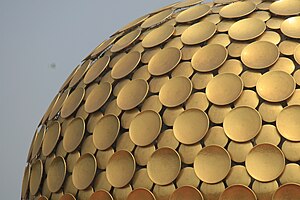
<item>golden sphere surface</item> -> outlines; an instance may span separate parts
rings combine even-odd
[[[95,48],[73,71],[62,86],[42,118],[34,136],[29,151],[23,179],[21,199],[46,200],[83,200],[87,199],[120,200],[142,199],[147,200],[226,200],[267,200],[300,199],[300,15],[300,4],[298,0],[248,0],[244,1],[230,0],[215,0],[206,4],[200,0],[185,0],[165,7],[137,19],[122,28]]]

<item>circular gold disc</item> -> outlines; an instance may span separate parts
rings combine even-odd
[[[253,143],[252,145],[251,141],[242,143],[241,142],[237,142],[231,141],[228,146],[227,149],[231,156],[232,161],[236,162],[241,163],[245,162],[246,158],[246,157],[252,148],[253,148]]]
[[[129,110],[136,107],[138,105],[144,100],[148,92],[149,88],[148,83],[144,80],[140,79],[136,79],[134,80],[133,80],[128,83],[122,88],[117,97],[117,104],[121,109],[125,110]]]
[[[253,183],[252,188],[256,195],[259,200],[262,199],[271,200],[272,198],[273,193],[275,192],[278,187],[278,184],[276,180],[269,182],[266,183],[257,181],[255,180]]]
[[[277,117],[276,121],[276,125],[279,132],[282,136],[289,140],[294,141],[300,141],[300,137],[299,130],[300,126],[299,122],[300,112],[300,105],[293,105],[285,107],[282,111],[281,111]]]
[[[264,143],[262,144],[256,145],[249,153],[246,158],[245,165],[248,172],[253,178],[257,180],[262,182],[266,182],[271,181],[279,177],[283,171],[285,166],[285,158],[283,153],[278,147],[268,143]]]
[[[265,31],[266,27],[265,23],[262,20],[254,18],[245,18],[247,19],[242,19],[236,22],[229,28],[228,33],[230,37],[236,40],[243,40],[241,41],[253,39],[261,35]]]
[[[59,200],[76,200],[76,199],[72,194],[66,193],[68,194],[63,194],[65,195],[61,196]]]
[[[192,58],[191,62],[194,69],[200,72],[208,72],[218,68],[219,67],[226,61],[228,54],[228,52],[225,47],[219,44],[209,44],[204,47],[200,49],[196,52]]]
[[[108,148],[113,144],[117,137],[120,129],[120,122],[118,118],[114,115],[109,114],[102,117],[97,123],[94,129],[93,134],[93,142],[96,148],[100,150],[104,150]]]
[[[50,125],[46,131],[45,134],[42,146],[42,152],[44,156],[49,156],[52,152],[56,145],[58,141],[60,134],[61,127],[59,122],[58,121],[54,121],[53,124]]]
[[[85,103],[84,106],[85,111],[89,113],[92,113],[96,111],[102,107],[108,99],[111,93],[112,89],[112,87],[110,83],[106,82],[101,82],[101,83],[97,85],[93,88],[91,92],[87,98]]]
[[[278,60],[280,52],[279,51],[278,47],[274,44],[270,42],[266,41],[257,41],[250,44],[243,49],[241,55],[241,59],[244,64],[250,68],[255,69],[263,69],[268,67],[272,65]]]
[[[187,100],[191,93],[192,89],[192,83],[188,78],[180,76],[181,77],[175,77],[167,81],[161,88],[159,92],[159,99],[163,105],[167,106],[168,107],[175,107],[183,103]]]
[[[298,200],[300,197],[300,185],[295,183],[288,183],[290,184],[285,184],[278,188],[273,195],[272,200]]]
[[[61,111],[61,116],[62,118],[66,118],[70,116],[79,106],[84,97],[85,93],[85,90],[83,88],[79,87],[72,92],[64,102]]]
[[[182,169],[181,169],[180,173],[177,178],[176,181],[177,188],[178,187],[186,186],[188,185],[196,187],[198,187],[200,182],[199,178],[197,177],[193,168],[194,167],[186,167]]]
[[[215,145],[211,145],[204,147],[198,154],[195,159],[194,164],[194,168],[195,172],[199,179],[206,183],[216,183],[224,179],[228,174],[231,168],[231,159],[229,153],[223,148],[219,146]]]
[[[106,169],[106,173],[107,179],[112,186],[118,188],[126,186],[129,183],[133,176],[135,172],[136,165],[134,157],[131,153],[125,150],[121,150],[114,153],[109,160]]]
[[[220,200],[257,200],[257,198],[254,192],[249,188],[243,185],[233,185],[229,187],[225,189],[225,190],[221,195],[219,199]]]
[[[267,101],[274,102],[278,102],[283,101],[289,98],[294,93],[296,85],[294,78],[289,74],[283,71],[269,71],[261,76],[258,80],[256,86],[256,88],[258,95]]]
[[[130,73],[136,68],[139,63],[141,59],[141,53],[136,51],[133,51],[121,57],[114,66],[111,72],[111,74],[112,78],[116,79],[120,79],[126,76]]]
[[[140,29],[136,29],[124,36],[115,43],[110,50],[112,52],[116,52],[120,51],[125,48],[129,46],[131,44],[140,36],[141,32],[141,30]]]
[[[239,106],[230,111],[225,117],[223,125],[226,135],[231,139],[237,142],[245,142],[250,140],[256,136],[259,132],[262,126],[262,119],[260,115],[257,110],[248,106]]]
[[[130,138],[133,142],[134,143],[139,146],[145,146],[151,144],[157,137],[160,132],[162,124],[162,121],[160,115],[154,111],[148,110],[149,111],[144,111],[140,113],[136,116],[135,117],[130,124],[129,130],[129,134]]]
[[[179,173],[181,168],[181,160],[179,155],[176,151],[172,149],[167,147],[157,149],[154,153],[153,152],[148,162],[147,167],[147,171],[150,179],[155,183],[159,185],[166,185],[170,183],[175,180]]]
[[[48,187],[51,192],[56,192],[60,189],[64,182],[66,173],[66,163],[64,159],[60,156],[59,156],[55,158],[54,159],[51,163],[47,176],[47,183]]]
[[[79,117],[80,118],[74,118],[68,125],[65,131],[63,139],[63,147],[66,152],[73,152],[80,144],[83,138],[85,131],[85,123],[83,119]]]
[[[94,156],[94,155],[88,153],[83,155],[82,155],[77,161],[74,167],[72,175],[72,180],[74,185],[77,189],[82,190],[86,189],[92,182],[96,173],[97,167],[97,162],[95,157]]]
[[[236,2],[228,5],[222,8],[219,13],[222,17],[227,18],[236,18],[245,16],[251,13],[256,9],[256,5],[251,1],[246,1],[244,2]]]
[[[141,24],[141,28],[145,29],[153,26],[164,21],[164,20],[172,15],[173,11],[172,9],[168,9],[163,11],[162,11],[152,16],[147,19]]]
[[[297,17],[292,17],[288,18],[284,21],[282,23],[280,27],[282,33],[289,37],[299,39],[300,37],[300,25],[299,27],[300,21],[300,16],[295,16]]]
[[[178,23],[183,23],[193,21],[198,19],[208,14],[210,10],[210,6],[202,4],[203,5],[198,5],[187,9],[187,10],[182,11],[175,19]]]
[[[37,160],[35,160],[31,166],[30,182],[29,183],[30,194],[32,195],[36,194],[40,186],[43,174],[43,165],[41,160],[39,159]]]
[[[184,186],[177,188],[172,194],[169,200],[187,200],[185,199],[192,200],[204,200],[204,199],[200,191],[196,188],[192,186]]]
[[[87,84],[88,84],[92,82],[98,77],[99,77],[104,70],[105,70],[108,65],[110,61],[110,57],[108,56],[104,56],[100,58],[95,62],[94,62],[87,72],[84,78],[84,83]]]
[[[285,156],[289,161],[296,162],[300,160],[300,155],[298,153],[300,149],[300,143],[298,142],[292,142],[287,140],[283,142],[282,147],[282,151],[283,151]]]
[[[207,40],[213,36],[215,34],[216,30],[216,25],[211,22],[207,21],[203,21],[201,22],[200,22],[191,26],[184,31],[181,36],[181,39],[183,43],[189,45],[193,45],[198,44]]]
[[[151,48],[161,44],[170,38],[173,34],[175,30],[174,26],[170,25],[163,25],[153,30],[146,35],[142,42],[142,46],[146,48]]]
[[[231,103],[235,101],[241,94],[243,90],[243,83],[242,79],[238,76],[234,74],[230,73],[224,73],[216,76],[210,80],[206,87],[206,94],[209,101],[217,105],[226,105]]]
[[[95,192],[90,196],[89,200],[113,200],[113,198],[110,193],[105,190],[101,189],[102,190],[99,190]]]
[[[197,109],[188,109],[180,114],[176,119],[174,123],[173,129],[175,138],[180,142],[184,144],[193,144],[199,141],[204,137],[208,130],[209,126],[209,119],[206,113],[201,110]]]
[[[156,199],[153,193],[147,189],[143,188],[138,188],[136,189],[129,193],[129,194],[127,198],[127,200],[135,200],[139,199],[148,200],[156,200]]]
[[[223,182],[221,182],[214,184],[210,184],[203,182],[201,185],[200,190],[203,195],[205,200],[208,199],[215,200],[219,200],[219,198],[221,194],[225,189],[225,186]]]
[[[277,15],[287,16],[296,15],[300,13],[300,2],[296,0],[280,0],[282,1],[277,1],[272,3],[269,8],[271,12]]]
[[[167,73],[173,69],[177,66],[181,59],[182,54],[180,50],[176,48],[172,47],[168,47],[170,48],[165,48],[157,52],[150,60],[148,66],[149,73],[155,76],[157,76],[162,75]],[[164,62],[163,63],[160,61],[164,60]]]
[[[226,178],[226,184],[229,186],[233,185],[240,184],[247,186],[249,186],[250,182],[251,182],[251,178],[248,173],[246,169],[243,165],[236,165],[232,167],[227,177]]]
[[[294,58],[299,65],[300,62],[300,45],[297,45],[294,51]]]

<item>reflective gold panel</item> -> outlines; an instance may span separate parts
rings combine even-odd
[[[46,110],[35,131],[27,156],[22,185],[21,200],[99,200],[124,200],[128,199],[161,200],[298,200],[300,191],[300,87],[300,0],[215,0],[211,1],[195,0],[184,0],[163,7],[136,19],[119,29],[90,52],[74,69],[64,82]]]

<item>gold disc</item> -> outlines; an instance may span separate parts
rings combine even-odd
[[[130,110],[140,104],[145,98],[148,92],[149,88],[148,83],[144,80],[140,79],[137,79],[133,80],[128,83],[122,88],[117,97],[117,104],[121,109],[126,110]]]
[[[158,114],[161,110],[163,106],[162,105],[160,101],[159,100],[159,96],[157,95],[153,95],[151,96],[144,101],[142,107],[141,106],[141,111],[151,110],[157,112]]]
[[[172,36],[175,31],[175,30],[174,26],[170,25],[164,25],[150,31],[143,39],[142,44],[143,47],[147,48],[151,48],[159,45],[166,41]]]
[[[56,192],[60,189],[64,182],[66,173],[66,163],[63,157],[59,156],[55,158],[54,158],[50,165],[49,170],[47,176],[47,183],[48,187],[51,192]]]
[[[34,161],[31,166],[31,170],[29,184],[30,193],[31,195],[35,195],[37,193],[40,186],[43,174],[43,165],[41,160],[39,159],[38,159]]]
[[[178,23],[184,23],[192,21],[199,19],[204,16],[208,14],[210,10],[210,6],[203,4],[202,5],[198,5],[187,9],[178,14],[175,19]]]
[[[218,68],[219,67],[226,61],[228,54],[228,52],[225,47],[219,44],[209,44],[204,47],[200,49],[196,52],[192,58],[191,62],[194,69],[200,72],[208,72]]]
[[[87,60],[85,61],[78,67],[69,83],[69,87],[71,88],[75,86],[82,78],[88,69],[90,65],[91,61],[92,60]]]
[[[105,150],[98,150],[96,154],[97,165],[99,169],[100,169],[104,170],[106,167],[109,160],[114,153],[114,149],[110,147],[111,148],[109,148]]]
[[[149,73],[155,76],[157,76],[162,75],[167,73],[173,69],[177,66],[181,59],[182,55],[181,51],[179,49],[172,47],[168,47],[170,48],[165,48],[157,52],[150,60],[148,65],[148,69]],[[162,63],[161,61],[163,58],[164,62]]]
[[[72,194],[66,193],[68,194],[63,194],[65,195],[61,196],[59,200],[76,200],[76,199]]]
[[[293,38],[299,39],[300,37],[300,29],[299,25],[300,21],[300,17],[298,16],[294,17],[292,17],[288,18],[282,22],[281,26],[280,27],[282,33],[287,36]]]
[[[201,185],[200,190],[203,195],[204,199],[219,200],[219,198],[221,194],[225,189],[225,186],[223,182],[221,182],[214,184],[210,184],[203,182]]]
[[[300,197],[300,185],[295,183],[291,183],[280,186],[273,195],[272,200],[298,200]]]
[[[231,139],[237,142],[245,142],[250,140],[254,138],[259,132],[262,126],[262,119],[260,115],[257,110],[248,106],[239,106],[230,111],[225,117],[223,125],[226,135]]]
[[[252,2],[250,1],[247,1],[243,2],[235,2],[226,6],[221,9],[219,13],[222,17],[227,18],[236,18],[245,16],[251,13],[256,9],[256,5]]]
[[[188,185],[196,187],[198,187],[200,182],[199,178],[197,177],[193,168],[191,167],[184,167],[186,168],[182,168],[176,180],[176,183],[177,187],[187,186]]]
[[[279,103],[275,103],[263,102],[259,107],[259,109],[258,110],[262,117],[263,121],[268,122],[275,122],[278,115],[281,111],[283,108],[281,104]]]
[[[159,185],[154,185],[153,192],[155,196],[157,199],[158,200],[162,200],[166,199],[166,200],[170,198],[171,195],[175,190],[176,189],[174,184],[172,182],[171,184],[163,186]]]
[[[213,36],[215,34],[216,30],[216,25],[211,22],[207,21],[201,21],[203,22],[198,22],[198,23],[191,26],[184,31],[181,36],[181,39],[183,43],[189,45],[193,45],[198,44],[207,40]]]
[[[251,90],[244,90],[238,99],[234,102],[234,106],[236,107],[241,106],[248,106],[254,108],[256,108],[258,106],[259,102],[259,98],[256,92],[255,92]]]
[[[101,189],[103,190],[99,190],[95,192],[90,196],[89,200],[100,200],[98,199],[105,200],[113,200],[113,198],[110,193],[105,190]]]
[[[271,12],[277,15],[285,16],[289,16],[296,15],[300,13],[300,2],[296,0],[280,0],[282,1],[277,1],[272,3],[269,8]]]
[[[225,189],[225,190],[221,195],[219,199],[220,200],[257,200],[257,198],[254,192],[249,188],[243,185],[232,185]]]
[[[200,191],[196,188],[192,186],[184,186],[177,188],[172,194],[169,200],[187,200],[185,199],[194,200],[204,200],[204,199]]]
[[[266,27],[265,23],[262,20],[254,18],[246,18],[238,21],[233,24],[228,31],[229,36],[233,39],[243,41],[253,39],[261,35],[265,31]]]
[[[227,149],[230,154],[232,161],[239,163],[241,163],[245,162],[246,158],[246,157],[250,151],[253,147],[253,143],[252,145],[251,141],[242,143],[238,142],[231,141],[228,146]]]
[[[165,83],[161,88],[159,92],[159,99],[163,105],[167,106],[168,107],[175,107],[183,103],[187,100],[190,95],[192,91],[192,83],[188,78],[184,77],[180,76],[182,77],[176,77],[172,78]]]
[[[260,182],[255,180],[253,183],[252,188],[256,195],[258,199],[272,200],[273,193],[275,192],[278,187],[278,184],[276,180],[269,182],[265,182],[267,183]]]
[[[112,52],[117,52],[122,50],[127,47],[131,44],[140,36],[141,32],[141,30],[139,29],[135,29],[137,30],[134,30],[125,35],[115,43],[113,45],[111,49],[109,50]]]
[[[72,175],[72,180],[75,187],[80,190],[83,190],[89,187],[89,186],[92,182],[95,176],[97,168],[97,164],[96,159],[94,156],[94,155],[88,153],[83,155],[77,160],[77,161],[74,167]]]
[[[197,109],[188,109],[180,114],[176,119],[174,123],[173,129],[175,138],[180,142],[184,144],[193,144],[199,141],[204,137],[208,130],[209,126],[209,119],[206,113],[201,110]]]
[[[122,150],[133,151],[135,147],[135,145],[130,138],[129,133],[130,132],[126,132],[122,134],[121,134],[117,140],[116,145],[116,151]]]
[[[279,132],[282,136],[291,141],[300,141],[299,128],[300,124],[299,124],[298,120],[300,116],[300,105],[292,105],[286,107],[281,111],[277,117],[276,121],[276,125]]]
[[[195,158],[199,152],[202,148],[202,145],[199,143],[194,143],[196,144],[189,145],[181,144],[178,150],[179,155],[180,154],[182,162],[186,164],[193,164]]]
[[[45,134],[42,146],[42,152],[44,156],[49,156],[52,152],[56,145],[58,141],[60,134],[61,127],[59,122],[58,121],[54,121],[48,128],[45,133]]]
[[[279,44],[279,46],[280,52],[285,55],[289,56],[294,54],[295,52],[296,47],[300,44],[299,43],[295,41],[289,40],[285,40],[283,41]]]
[[[147,170],[146,168],[141,168],[140,170],[136,171],[136,172],[132,180],[132,185],[134,189],[139,188],[145,188],[149,190],[151,190],[153,186],[153,182],[150,179],[148,175]]]
[[[172,149],[167,147],[157,149],[154,153],[153,152],[148,162],[147,167],[147,171],[150,179],[155,183],[159,185],[165,185],[169,184],[173,181],[175,180],[179,173],[181,168],[181,160],[179,155],[176,151]]]
[[[226,105],[231,103],[235,101],[241,94],[243,90],[243,83],[242,79],[238,76],[234,74],[230,73],[224,73],[216,76],[207,84],[206,89],[206,93],[208,100],[214,104],[219,105]]]
[[[219,182],[225,178],[228,174],[231,168],[231,159],[229,153],[223,148],[219,146],[215,145],[211,145],[203,148],[198,154],[195,159],[194,164],[194,168],[195,172],[199,179],[206,183],[210,183],[210,184]],[[219,167],[222,166],[221,168]]]
[[[208,108],[209,104],[209,101],[208,101],[205,93],[201,92],[197,92],[193,94],[192,94],[188,100],[187,101],[185,107],[187,109],[195,108],[204,111]]]
[[[148,200],[156,200],[156,199],[153,193],[147,189],[143,188],[138,188],[130,192],[127,198],[127,200],[135,200],[139,199]]]
[[[83,138],[85,131],[85,123],[83,119],[79,117],[80,118],[74,118],[68,125],[64,134],[63,140],[63,147],[65,151],[69,153],[74,151],[80,144]]]
[[[278,47],[274,44],[270,42],[266,41],[257,41],[250,44],[243,49],[241,55],[241,59],[243,63],[247,66],[252,69],[263,69],[268,67],[272,65],[278,60],[280,52],[279,51]]]
[[[115,187],[120,188],[126,186],[131,180],[135,172],[136,165],[134,157],[131,153],[125,150],[121,150],[114,153],[109,160],[106,169],[106,173],[107,179],[112,186]]]
[[[135,117],[130,124],[129,130],[129,134],[130,138],[133,142],[134,143],[139,146],[145,146],[150,144],[156,139],[160,132],[162,124],[162,121],[160,116],[157,112],[149,110],[148,111],[144,111],[135,116]]]
[[[283,142],[282,147],[282,151],[283,151],[285,156],[289,161],[296,162],[300,160],[300,155],[296,152],[299,152],[300,148],[300,143],[298,142],[292,142],[287,140]]]
[[[218,145],[224,147],[225,147],[228,141],[228,139],[224,131],[223,127],[219,126],[212,126],[208,131],[204,139],[204,142],[205,146],[212,145]]]
[[[108,56],[104,56],[100,58],[95,62],[94,62],[85,75],[84,79],[84,83],[87,84],[91,83],[92,82],[98,77],[99,77],[104,70],[105,70],[108,65],[110,61],[110,57]]]
[[[193,73],[194,71],[190,62],[181,62],[181,63],[177,65],[177,66],[172,72],[171,77],[175,77],[179,76],[190,77]]]
[[[283,101],[289,98],[294,93],[296,85],[294,78],[289,74],[283,71],[269,71],[261,76],[258,80],[256,86],[256,88],[258,95],[267,101],[272,102],[278,102]]]
[[[157,140],[157,147],[159,148],[166,147],[173,148],[174,150],[179,146],[179,142],[178,141],[175,137],[172,129],[168,129],[164,131],[159,135],[159,136]]]
[[[195,73],[191,80],[192,80],[193,86],[196,89],[200,90],[206,88],[207,85],[213,77],[213,74],[211,73]]]
[[[114,115],[109,114],[102,117],[97,123],[94,129],[93,134],[93,142],[96,148],[100,150],[104,150],[108,148],[113,144],[117,137],[120,129],[120,122],[118,118]]]
[[[254,147],[249,153],[246,158],[245,165],[248,172],[253,178],[259,181],[264,182],[272,181],[280,176],[284,169],[285,165],[285,158],[283,152],[278,147],[268,143],[262,143],[264,144],[259,144]]]
[[[300,183],[300,166],[298,164],[294,163],[290,163],[286,165],[284,170],[280,177],[279,178],[280,183],[283,184],[292,183]]]
[[[297,45],[295,49],[294,50],[294,58],[299,65],[300,61],[300,45]]]
[[[218,69],[218,72],[219,74],[224,73],[232,73],[238,75],[243,71],[243,67],[242,62],[236,59],[230,59],[226,61],[225,61],[223,65]]]
[[[160,23],[172,15],[173,11],[172,9],[169,9],[162,11],[152,16],[147,19],[141,24],[141,28],[145,29],[153,26]]]
[[[84,108],[87,113],[92,113],[100,109],[105,103],[108,99],[111,93],[112,89],[112,87],[110,83],[106,82],[101,82],[101,83],[95,86],[87,98],[85,104],[84,103]]]
[[[251,177],[249,175],[246,169],[243,165],[236,165],[232,167],[227,177],[226,178],[226,183],[228,186],[240,184],[245,186],[249,186],[251,181]]]
[[[279,133],[276,127],[272,125],[268,124],[266,124],[262,126],[262,128],[259,133],[255,139],[256,144],[269,143],[270,143],[277,146],[280,142],[281,138]]]
[[[117,61],[112,70],[111,73],[112,78],[116,79],[120,79],[123,78],[132,72],[138,65],[141,59],[141,53],[136,51],[133,51],[123,56]]]
[[[85,93],[85,92],[84,88],[78,87],[70,94],[64,102],[61,109],[61,116],[62,118],[66,118],[70,116],[79,106],[84,97]]]

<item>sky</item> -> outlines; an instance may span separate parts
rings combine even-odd
[[[131,21],[152,11],[175,2],[175,0],[117,0],[113,1],[99,0],[47,0],[0,0],[0,57],[1,61],[0,68],[0,181],[0,193],[1,199],[20,199],[21,186],[28,150],[37,125],[62,84],[71,72],[90,51],[116,31]]]

